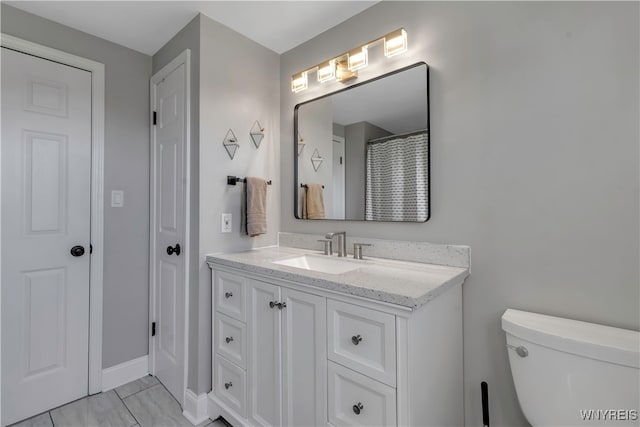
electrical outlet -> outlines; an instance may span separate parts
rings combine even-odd
[[[221,232],[224,233],[231,233],[232,231],[232,214],[230,213],[222,213],[221,216]]]

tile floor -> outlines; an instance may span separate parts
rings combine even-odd
[[[182,415],[182,408],[164,386],[154,376],[147,376],[107,392],[89,396],[15,424],[11,427],[137,427],[192,427],[191,423]],[[224,422],[208,420],[197,427],[225,427]]]

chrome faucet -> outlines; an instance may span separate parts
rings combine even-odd
[[[338,237],[338,246],[337,244],[338,257],[346,257],[347,255],[346,244],[346,234],[345,230],[340,232],[335,232],[327,233],[325,236],[326,239],[333,239],[334,235]]]

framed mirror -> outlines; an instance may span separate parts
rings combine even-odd
[[[430,218],[430,154],[428,65],[421,62],[404,68],[297,105],[294,110],[294,174],[295,178],[294,213],[297,219],[321,219],[363,221],[384,221],[425,222]],[[299,139],[304,134],[304,143]]]

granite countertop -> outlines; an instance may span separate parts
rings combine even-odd
[[[207,256],[207,262],[235,268],[261,275],[302,283],[307,285],[403,306],[415,309],[424,305],[456,284],[462,283],[469,273],[467,268],[376,258],[367,258],[363,260],[355,260],[351,258],[339,258],[349,262],[359,264],[361,268],[341,274],[331,274],[292,267],[273,263],[272,262],[307,254],[324,256],[321,252],[304,249],[285,247],[271,247],[235,253],[213,254]]]

